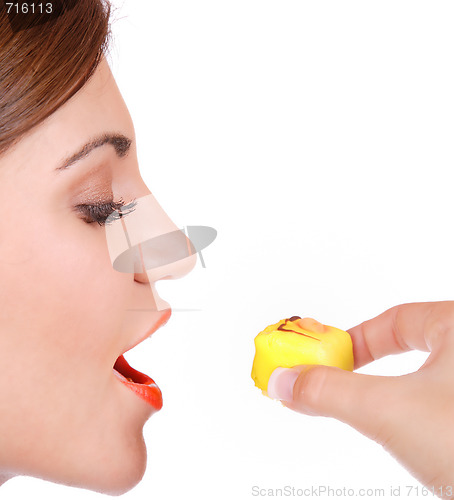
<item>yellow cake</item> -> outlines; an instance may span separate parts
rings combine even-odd
[[[351,338],[348,333],[340,329],[322,324],[311,318],[302,319],[297,315],[290,318],[281,320],[277,323],[267,327],[256,336],[254,341],[256,350],[252,368],[251,376],[257,387],[261,389],[263,393],[267,396],[268,381],[272,372],[278,367],[289,368],[298,365],[316,364],[333,366],[352,371],[354,364]]]

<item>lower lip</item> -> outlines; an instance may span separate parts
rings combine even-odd
[[[120,381],[130,389],[137,395],[153,407],[157,411],[161,409],[163,404],[162,398],[162,394],[159,388],[156,384],[153,379],[129,366],[129,365],[122,354],[115,363],[113,371]],[[127,379],[131,378],[134,382]]]

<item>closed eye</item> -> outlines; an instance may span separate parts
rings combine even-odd
[[[112,200],[104,203],[94,204],[80,204],[75,207],[79,213],[83,215],[82,220],[88,224],[97,223],[101,226],[112,223],[114,220],[118,220],[132,212],[137,203],[135,199],[127,204],[121,199],[117,202]],[[108,217],[110,221],[107,221]]]

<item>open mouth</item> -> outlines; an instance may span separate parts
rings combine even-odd
[[[120,380],[123,383],[140,397],[152,406],[157,411],[161,409],[163,404],[161,391],[153,379],[133,368],[128,364],[123,355],[120,355],[117,359],[114,365],[113,370],[115,374]]]
[[[163,404],[161,391],[152,378],[145,374],[131,367],[125,359],[122,353],[117,359],[113,367],[113,372],[120,380],[124,384],[149,404],[157,411],[161,409]],[[146,334],[137,338],[129,345],[124,347],[123,353],[131,349],[150,336],[158,329],[164,325],[170,319],[172,311],[169,307],[163,311],[158,320]]]

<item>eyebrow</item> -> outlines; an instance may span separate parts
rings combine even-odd
[[[130,149],[132,142],[132,140],[122,134],[116,133],[105,133],[94,138],[81,147],[78,151],[62,161],[62,164],[54,170],[60,171],[66,169],[78,161],[86,157],[94,150],[107,144],[109,144],[113,146],[118,157],[121,158],[127,155]]]

